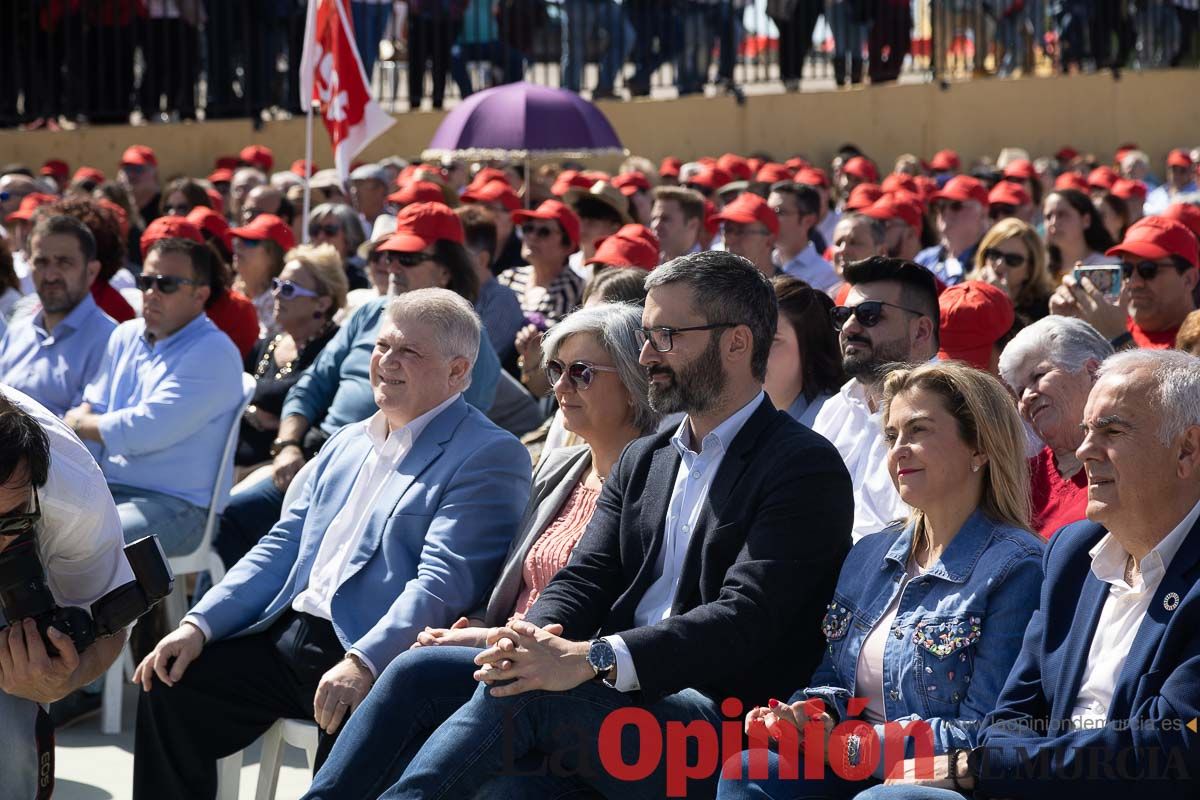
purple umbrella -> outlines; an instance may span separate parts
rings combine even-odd
[[[520,82],[500,86],[473,94],[446,115],[422,157],[426,159],[501,160],[540,158],[583,158],[600,155],[623,155],[627,153],[609,122],[600,110],[577,94],[567,90]]]

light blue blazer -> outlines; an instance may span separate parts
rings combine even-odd
[[[525,447],[460,398],[430,422],[397,468],[403,479],[392,482],[392,491],[369,515],[367,527],[331,604],[333,626],[343,646],[359,650],[381,671],[427,626],[446,627],[485,600],[518,528],[530,491],[531,462]],[[354,481],[371,447],[363,421],[345,426],[325,443],[299,496],[272,529],[191,611],[209,625],[213,639],[260,633],[270,626],[306,587],[323,534],[349,498]]]

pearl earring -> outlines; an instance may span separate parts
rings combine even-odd
[[[977,464],[972,466],[972,472],[976,473],[980,470],[980,465]]]

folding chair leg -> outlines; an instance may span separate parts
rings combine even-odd
[[[240,780],[243,761],[243,752],[241,751],[218,761],[218,783],[217,800],[238,800],[240,789]]]

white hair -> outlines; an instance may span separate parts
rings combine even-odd
[[[1150,166],[1150,158],[1146,152],[1138,150],[1134,150],[1127,153],[1122,157],[1119,165],[1123,171],[1128,172],[1136,165],[1141,165],[1147,168]]]
[[[1047,316],[1020,330],[1005,347],[999,358],[999,371],[1002,378],[1011,387],[1017,389],[1020,369],[1034,360],[1048,360],[1058,368],[1073,374],[1084,368],[1090,359],[1102,362],[1114,353],[1111,343],[1086,321],[1070,317]]]
[[[1110,357],[1101,366],[1097,377],[1102,378],[1111,375],[1130,375],[1139,371],[1149,371],[1152,383],[1151,392],[1161,417],[1159,436],[1163,444],[1168,446],[1189,427],[1200,426],[1200,358],[1175,350],[1158,350],[1139,349],[1120,352]]]
[[[290,171],[280,171],[272,174],[269,181],[271,186],[281,191],[285,191],[292,186],[298,186],[303,185],[303,178]]]
[[[481,344],[482,328],[481,320],[472,305],[464,298],[452,291],[440,288],[428,288],[410,291],[395,297],[388,306],[387,311],[390,321],[397,326],[405,319],[416,320],[434,328],[441,352],[448,358],[465,358],[469,363],[462,388],[466,389],[470,384],[471,376]]]

